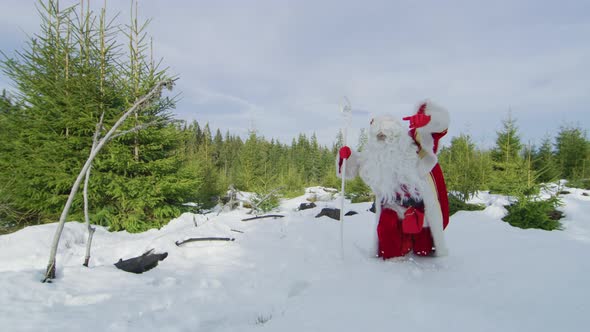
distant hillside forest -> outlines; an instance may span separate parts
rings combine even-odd
[[[151,43],[147,35],[147,24],[138,22],[136,11],[128,25],[117,25],[108,19],[105,10],[94,12],[84,7],[84,0],[74,7],[60,8],[58,1],[39,1],[40,31],[28,40],[27,46],[10,57],[4,54],[0,62],[1,73],[13,83],[14,91],[2,91],[0,98],[0,233],[30,225],[57,221],[73,183],[89,154],[97,124],[102,116],[105,127],[109,127],[139,98],[147,93],[155,83],[172,77],[166,67],[152,56]],[[269,139],[253,131],[245,138],[217,129],[212,131],[206,123],[175,121],[170,114],[177,101],[174,97],[160,96],[155,104],[129,118],[122,129],[131,131],[108,143],[94,162],[88,188],[92,222],[114,230],[142,231],[163,225],[184,211],[212,208],[230,186],[264,195],[271,192],[290,197],[301,194],[306,186],[340,187],[335,172],[335,156],[342,142],[339,138],[329,147],[319,145],[315,136],[301,135],[288,144]],[[497,135],[496,146],[490,150],[478,149],[467,135],[446,138],[451,144],[441,150],[439,156],[450,190],[460,200],[466,201],[480,189],[514,195],[535,193],[541,183],[567,178],[571,185],[589,187],[588,166],[590,147],[584,128],[565,127],[538,145],[526,145],[521,142],[515,121],[508,118]],[[372,199],[370,191],[359,178],[348,183],[348,193],[355,201]],[[82,196],[77,196],[69,220],[82,220]],[[362,149],[366,135],[362,139],[354,148]],[[186,203],[198,203],[198,208]]]

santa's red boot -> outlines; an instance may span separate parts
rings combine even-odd
[[[428,256],[432,254],[434,245],[432,236],[429,227],[424,227],[426,228],[422,228],[421,232],[413,235],[413,251],[416,255],[423,256]]]

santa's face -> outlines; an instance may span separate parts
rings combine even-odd
[[[369,139],[375,143],[380,144],[391,144],[397,142],[402,135],[406,135],[406,131],[398,120],[391,116],[381,116],[371,120],[371,124],[369,132]]]
[[[408,133],[408,129],[403,127],[399,121],[391,116],[380,116],[372,120],[369,132],[369,138],[362,155],[360,174],[363,179],[383,202],[393,202],[398,195],[408,194],[415,198],[420,199],[419,193],[424,180],[418,174],[418,161],[417,148]]]

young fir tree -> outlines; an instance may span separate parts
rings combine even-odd
[[[518,128],[516,125],[516,120],[512,118],[511,114],[509,114],[507,119],[502,121],[503,129],[497,132],[496,145],[491,151],[491,156],[494,162],[498,163],[498,167],[502,167],[502,163],[509,163],[517,161],[520,161],[520,153],[523,147],[518,134]]]
[[[237,185],[241,190],[252,191],[259,191],[261,187],[265,187],[268,183],[268,175],[267,152],[265,148],[263,138],[258,136],[255,130],[251,130],[248,138],[239,152],[239,170],[237,174]]]
[[[590,167],[588,155],[590,153],[585,131],[578,127],[562,127],[557,135],[555,144],[556,152],[556,158],[562,178],[569,180],[576,185],[585,185],[581,182],[587,181],[589,172],[587,168]]]
[[[463,203],[472,197],[482,188],[481,179],[482,172],[480,170],[481,162],[477,156],[474,143],[471,140],[470,135],[461,135],[452,139],[450,147],[444,147],[441,151],[439,157],[440,162],[445,174],[445,179],[448,189],[460,199]]]
[[[219,128],[218,130],[217,128],[215,136],[213,139],[212,155],[212,161],[214,165],[217,169],[221,169],[222,165],[222,155],[224,143],[223,141],[223,137]]]
[[[320,181],[322,174],[320,147],[318,143],[317,137],[315,133],[313,133],[310,142],[310,147],[308,151],[309,159],[309,168],[307,176],[307,181],[308,185],[317,185]]]
[[[140,231],[153,227],[159,227],[184,210],[183,203],[194,200],[200,181],[185,164],[186,155],[181,152],[182,137],[175,126],[169,124],[171,117],[170,110],[174,105],[174,101],[163,97],[159,103],[141,113],[135,114],[133,120],[128,122],[128,127],[147,126],[144,130],[122,137],[108,147],[105,158],[101,158],[95,167],[103,180],[97,184],[97,190],[102,193],[104,209],[99,212],[100,219],[107,222],[113,230],[126,229],[130,231]],[[125,107],[129,106],[148,91],[155,82],[171,77],[166,70],[162,70],[153,58],[152,43],[148,40],[146,31],[148,22],[142,24],[138,23],[137,2],[132,2],[131,22],[127,27],[128,48],[127,61],[123,62],[123,68],[125,89],[120,92],[125,97]]]
[[[493,169],[489,184],[490,191],[504,194],[515,195],[532,190],[529,180],[529,169],[521,156],[522,146],[515,121],[509,114],[508,119],[503,121],[503,130],[497,132],[496,146],[491,151],[491,157],[493,164]]]
[[[558,165],[556,162],[555,154],[553,150],[553,145],[550,138],[546,138],[541,142],[541,146],[535,151],[534,155],[533,166],[538,175],[538,182],[546,183],[558,180],[559,176],[559,170]]]
[[[98,16],[84,5],[61,9],[57,0],[40,3],[41,31],[32,38],[25,50],[16,52],[16,57],[2,60],[2,70],[15,84],[17,98],[25,105],[19,115],[18,129],[19,137],[13,142],[20,148],[10,158],[10,171],[0,173],[15,180],[10,194],[17,208],[30,216],[29,222],[48,222],[55,221],[67,198],[72,183],[89,153],[96,124],[103,113],[107,128],[141,95],[149,91],[155,82],[167,76],[146,56],[147,48],[134,44],[131,65],[117,51],[120,30],[107,22],[104,8]],[[139,125],[151,126],[135,135],[122,136],[108,145],[95,161],[95,169],[90,183],[93,220],[116,229],[140,230],[159,225],[180,212],[182,202],[190,198],[195,186],[191,175],[181,172],[182,157],[177,150],[179,140],[173,127],[165,124],[168,120],[166,111],[174,104],[164,97],[153,107],[135,117],[135,123],[128,124],[126,129]],[[81,199],[76,199],[70,219],[81,220]],[[129,34],[137,37],[139,29]]]

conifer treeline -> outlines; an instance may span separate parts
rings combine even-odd
[[[540,184],[565,179],[569,181],[569,185],[586,188],[590,188],[590,143],[584,130],[578,127],[570,126],[562,127],[553,138],[546,137],[539,146],[522,144],[518,131],[516,121],[509,116],[503,123],[503,129],[498,132],[495,146],[489,150],[477,148],[469,135],[462,134],[451,139],[450,145],[441,149],[439,159],[445,175],[448,189],[464,201],[470,198],[479,190],[487,190],[496,193],[520,196],[537,192]]]
[[[304,187],[318,185],[335,186],[337,182],[334,167],[336,145],[331,148],[319,145],[315,133],[311,137],[301,134],[288,145],[272,139],[269,141],[255,131],[251,131],[245,141],[240,137],[227,132],[223,135],[218,128],[213,136],[207,123],[202,129],[197,121],[178,127],[183,137],[183,144],[187,162],[202,184],[198,194],[199,202],[205,206],[218,203],[213,198],[224,193],[231,184],[241,190],[259,193],[265,193],[279,188],[282,194],[288,196],[302,193]]]

